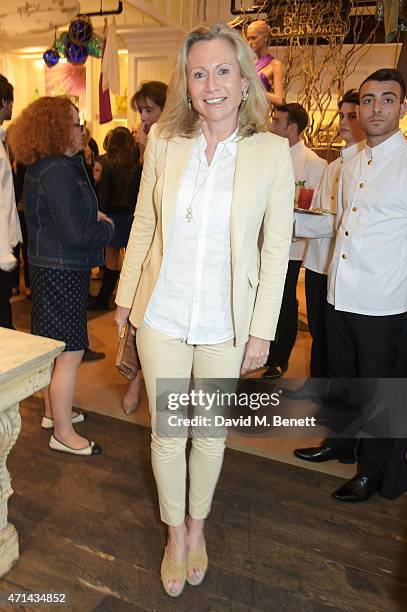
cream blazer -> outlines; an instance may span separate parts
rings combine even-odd
[[[238,141],[230,221],[233,320],[236,346],[245,343],[250,335],[269,340],[274,340],[281,304],[293,227],[294,180],[288,141],[271,133],[258,133]],[[162,260],[169,237],[179,186],[197,138],[175,138],[167,140],[160,137],[153,126],[150,132],[144,158],[143,172],[135,214],[117,291],[116,304],[131,309],[130,320],[136,328],[140,326],[158,278]]]

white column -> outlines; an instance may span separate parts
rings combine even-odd
[[[14,526],[8,522],[8,500],[13,492],[11,485],[11,477],[6,465],[7,458],[20,432],[21,422],[19,411],[19,402],[49,384],[53,362],[56,356],[61,353],[64,347],[63,343],[51,339],[34,336],[26,333],[0,328],[0,577],[9,571],[19,556],[18,535]]]
[[[11,478],[6,466],[7,457],[19,434],[21,426],[21,422],[18,404],[15,404],[0,412],[0,577],[9,571],[14,563],[19,558],[18,535],[14,526],[7,521],[8,509],[8,499],[12,495],[13,491],[11,487]]]

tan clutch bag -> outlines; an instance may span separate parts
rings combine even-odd
[[[141,368],[136,345],[136,335],[131,332],[135,329],[129,321],[122,328],[120,335],[118,350],[115,365],[121,374],[131,381],[135,380],[137,374]]]

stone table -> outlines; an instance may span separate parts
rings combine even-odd
[[[64,349],[64,343],[58,341],[0,327],[0,577],[9,571],[19,556],[18,535],[14,526],[7,521],[7,502],[12,493],[11,478],[6,466],[6,459],[20,432],[21,422],[18,403],[49,384],[54,360]]]

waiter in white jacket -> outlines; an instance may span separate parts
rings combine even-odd
[[[6,132],[2,126],[3,122],[11,119],[13,103],[13,87],[4,76],[0,74],[0,327],[13,328],[12,321],[12,311],[10,302],[11,292],[11,278],[10,271],[16,267],[17,261],[13,254],[13,248],[18,242],[22,242],[21,230],[15,200],[12,172],[5,142]]]
[[[399,120],[404,116],[406,87],[401,73],[393,69],[379,69],[364,80],[359,91],[360,98],[359,117],[361,126],[366,136],[365,149],[344,164],[339,184],[338,197],[337,231],[334,254],[329,271],[327,321],[329,370],[332,377],[339,379],[407,378],[406,336],[407,314],[407,142],[399,128]],[[392,499],[407,490],[406,442],[403,438],[365,437],[360,440],[358,470],[356,476],[333,493],[336,499],[349,502],[358,502],[366,500],[377,491],[385,498]],[[330,438],[325,443],[339,452],[351,441],[346,439]],[[352,400],[352,383],[347,390]],[[360,410],[364,408],[362,392]]]
[[[328,375],[328,364],[326,330],[327,282],[329,265],[333,255],[335,240],[334,236],[324,237],[320,230],[320,218],[314,214],[295,212],[295,221],[294,232],[295,236],[309,238],[303,263],[305,270],[305,287],[308,325],[312,339],[310,366],[310,378],[303,387],[296,391],[286,390],[286,395],[295,399],[306,399],[319,400],[324,394],[326,386],[323,380],[316,381],[312,379],[326,379]],[[345,93],[338,104],[339,114],[338,131],[345,144],[338,157],[325,170],[312,210],[319,209],[327,212],[331,215],[336,215],[339,176],[343,163],[358,154],[365,147],[364,136],[357,114],[357,107],[359,103],[359,93],[352,89]],[[294,453],[301,458],[312,461],[324,461],[335,457],[322,455],[313,449],[310,455],[301,456],[301,450]]]
[[[288,369],[288,361],[296,339],[298,320],[298,306],[296,292],[298,277],[307,244],[306,239],[294,239],[291,246],[283,297],[275,340],[271,346],[265,374],[265,378],[278,378]],[[328,163],[303,144],[301,137],[308,124],[309,119],[306,111],[303,106],[297,103],[289,103],[275,107],[271,127],[271,132],[288,139],[296,184],[314,189],[314,198],[317,192],[324,171]]]

